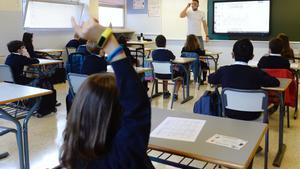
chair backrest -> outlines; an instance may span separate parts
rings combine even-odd
[[[196,60],[199,60],[199,55],[197,53],[193,52],[182,52],[181,55],[181,57],[196,58]]]
[[[153,70],[154,74],[156,74],[171,75],[172,73],[172,66],[171,62],[155,61],[152,62]]]
[[[84,54],[79,52],[74,52],[76,53],[70,53],[72,54],[68,55],[68,59],[66,65],[66,69],[68,73],[78,73],[78,74],[82,73],[82,66],[84,62],[85,58]]]
[[[75,95],[79,89],[82,83],[86,80],[88,76],[86,75],[80,74],[70,73],[67,75],[68,83],[69,81],[70,90],[72,95],[75,96]]]
[[[266,116],[268,104],[268,97],[267,93],[263,90],[247,90],[228,88],[223,88],[221,96],[222,100],[222,108],[223,112],[225,112],[225,108],[227,109],[239,111],[254,112],[265,112],[264,121],[267,120],[267,114]]]
[[[0,82],[9,82],[14,83],[14,80],[12,72],[10,66],[4,64],[0,64]]]
[[[66,47],[66,51],[67,55],[69,55],[76,52],[77,49],[73,47]]]
[[[182,52],[181,55],[181,57],[195,58],[197,60],[193,61],[193,62],[191,66],[193,74],[194,74],[194,80],[199,82],[201,80],[197,78],[199,77],[201,72],[201,68],[200,59],[198,54],[194,52]]]

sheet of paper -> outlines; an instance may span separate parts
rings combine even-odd
[[[205,142],[209,143],[214,144],[221,146],[227,147],[232,149],[239,150],[245,146],[246,145],[248,141],[243,140],[238,138],[227,136],[222,135],[218,134],[216,134],[210,138]]]
[[[204,120],[193,119],[183,118],[172,117],[168,117],[151,132],[150,137],[162,138],[167,139],[177,140],[184,141],[195,142],[195,141],[203,127],[206,121]]]
[[[144,9],[145,7],[145,0],[133,0],[133,9]]]
[[[151,17],[159,17],[160,15],[160,10],[161,12],[160,5],[160,0],[148,0],[148,15]]]

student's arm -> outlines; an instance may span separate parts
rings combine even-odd
[[[276,78],[269,75],[265,72],[261,70],[258,70],[258,76],[260,76],[259,80],[260,78],[261,80],[261,85],[264,87],[276,87],[280,85],[280,81]]]
[[[200,56],[204,56],[205,55],[205,51],[200,49],[200,48],[196,50],[196,53]]]
[[[118,162],[111,161],[111,165],[115,167],[112,168],[121,168],[125,166],[130,166],[139,163],[140,166],[143,166],[145,162],[145,157],[148,145],[149,137],[150,133],[151,119],[151,109],[149,100],[146,92],[136,72],[127,59],[124,58],[113,62],[111,64],[114,70],[120,95],[120,103],[123,109],[123,112],[121,126],[115,137],[113,145],[113,150],[112,154],[118,158]]]
[[[263,56],[259,61],[257,65],[258,68],[261,69],[265,68],[265,64],[266,60],[265,62],[266,58],[266,57]]]
[[[221,84],[221,80],[223,72],[223,67],[219,68],[216,72],[209,75],[208,78],[208,83],[212,84],[217,85]]]
[[[29,58],[25,56],[23,56],[22,63],[23,61],[23,65],[28,65],[35,64],[39,63],[39,60],[35,58]]]
[[[189,2],[188,4],[180,14],[180,18],[183,18],[187,16],[187,11],[191,4]]]
[[[134,69],[130,64],[124,52],[121,52],[118,56],[114,57],[111,62],[116,78],[119,91],[119,98],[123,111],[120,127],[113,139],[111,149],[106,156],[107,160],[103,160],[112,168],[141,168],[141,166],[145,166],[145,162],[146,152],[149,140],[151,119],[151,109],[149,100],[146,92]],[[73,25],[77,33],[84,38],[90,40],[97,40],[101,33],[104,29],[99,25],[94,25],[97,23],[91,21],[83,28],[79,27],[73,20]],[[108,54],[118,47],[120,47],[114,35],[111,35],[107,43],[104,47],[104,49]],[[96,34],[98,37],[94,38]]]

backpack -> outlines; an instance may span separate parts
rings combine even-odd
[[[39,116],[37,117],[42,117],[52,112],[56,112],[56,91],[54,88],[52,83],[51,83],[49,78],[40,78],[33,80],[29,85],[31,86],[45,89],[52,90],[52,93],[41,97],[41,102],[38,108],[36,114]],[[30,103],[28,106],[32,107],[34,102],[35,101],[31,100],[28,102]]]
[[[221,117],[222,115],[222,111],[220,94],[217,88],[215,91],[205,91],[205,92],[199,99],[199,100],[195,102],[193,112],[199,114],[215,116],[217,116]]]

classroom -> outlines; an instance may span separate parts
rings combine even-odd
[[[90,0],[0,0],[0,19],[2,23],[0,30],[0,169],[136,169],[215,169],[219,168],[226,169],[300,169],[300,128],[298,112],[300,65],[300,45],[299,0]]]

